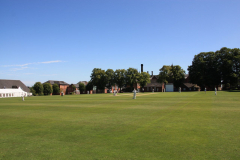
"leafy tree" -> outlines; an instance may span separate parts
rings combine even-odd
[[[81,91],[85,91],[85,87],[84,83],[79,83],[79,90]]]
[[[164,65],[159,71],[160,71],[159,74],[158,82],[160,83],[164,83],[166,84],[170,82],[174,84],[174,86],[178,88],[182,83],[185,77],[185,71],[178,65],[172,66],[174,65],[168,66]]]
[[[213,88],[214,88],[221,83],[221,65],[222,67],[221,60],[221,56],[219,53],[211,52],[202,52],[197,55],[195,55],[193,61],[192,60],[192,65],[188,67],[189,74],[190,80],[193,83],[197,84],[203,88],[206,86]]]
[[[53,84],[52,89],[53,87],[53,94],[58,95],[60,94],[60,90],[58,84]]]
[[[43,93],[43,86],[41,82],[36,82],[33,87],[34,91],[35,89],[36,95],[42,95]]]
[[[107,78],[107,74],[106,74],[105,70],[103,70],[99,68],[94,68],[91,75],[91,81],[93,84],[93,85],[97,86],[97,89],[104,90],[106,85],[108,82]]]
[[[185,78],[185,72],[179,65],[173,66],[172,64],[171,68],[172,76],[171,80],[172,78],[173,82],[173,83],[176,88],[180,87],[183,82]]]
[[[43,86],[43,91],[44,95],[49,95],[53,92],[52,85],[49,83],[44,83]]]
[[[149,74],[145,72],[141,72],[139,76],[138,82],[140,83],[141,88],[144,88],[145,85],[147,85],[147,83],[150,83],[150,74]]]
[[[139,77],[139,72],[136,70],[138,69],[130,68],[125,72],[126,81],[126,85],[127,83],[130,87],[132,91],[133,89],[133,85],[136,84]]]
[[[89,90],[87,91],[92,90],[93,90],[93,85],[92,81],[89,81],[86,86],[86,90]]]
[[[33,87],[30,87],[30,91],[32,94],[32,95],[36,96],[36,92]]]
[[[114,81],[114,71],[112,69],[109,69],[106,71],[106,75],[108,87],[110,90],[112,86],[115,82]]]
[[[239,48],[230,49],[225,47],[224,47],[217,51],[216,50],[217,58],[219,64],[218,66],[220,71],[222,82],[225,85],[229,83],[230,85],[230,87],[237,87],[237,86],[239,82],[239,78],[240,74],[239,75],[240,69],[239,70],[240,64],[240,52]]]
[[[74,85],[72,85],[73,91],[77,90],[76,89],[76,86]]]
[[[118,86],[120,89],[120,93],[122,88],[126,82],[126,76],[125,78],[126,72],[126,70],[124,69],[117,69],[114,73],[114,81]]]
[[[171,67],[172,66],[168,66],[164,65],[161,69],[158,70],[160,71],[159,74],[158,82],[161,83],[167,84],[169,81],[172,81],[171,76],[172,76]]]

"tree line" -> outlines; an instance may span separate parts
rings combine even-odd
[[[211,88],[213,88],[219,85],[219,84],[223,84],[224,88],[226,89],[230,89],[230,88],[234,89],[238,87],[239,87],[240,67],[240,49],[238,48],[234,48],[232,49],[224,47],[214,52],[202,52],[194,56],[192,63],[188,68],[190,81],[198,85],[202,88],[207,86]]]
[[[60,94],[60,90],[58,84],[54,84],[52,86],[50,83],[46,83],[42,84],[41,82],[36,82],[33,87],[30,88],[31,93],[35,96],[48,95],[53,94],[51,93],[56,94]]]
[[[91,80],[89,82],[86,87],[87,90],[91,90],[92,88],[90,87],[95,86],[97,86],[97,89],[102,90],[104,90],[106,86],[109,90],[110,89],[116,84],[120,89],[120,91],[122,91],[122,87],[126,85],[128,85],[131,91],[132,89],[133,91],[134,84],[139,83],[141,87],[143,87],[148,83],[150,82],[150,74],[145,72],[143,72],[139,73],[137,69],[131,68],[126,69],[128,70],[123,69],[119,69],[115,70],[115,71],[111,69],[107,69],[106,71],[99,68],[95,68],[92,70],[91,77],[90,75]]]

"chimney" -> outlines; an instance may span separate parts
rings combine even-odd
[[[153,71],[151,71],[152,75],[153,77]]]
[[[143,71],[143,64],[141,64],[141,74]]]
[[[149,71],[146,72],[149,74]]]

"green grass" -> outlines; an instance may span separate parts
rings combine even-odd
[[[109,94],[86,95],[56,96],[26,97],[24,102],[19,98],[5,98],[0,99],[0,159],[67,159],[117,159],[121,160],[130,159],[149,159],[153,160],[166,159],[214,159],[218,160],[223,159],[240,159],[240,92],[225,92],[221,91],[216,97],[213,92],[200,92],[164,93],[141,93],[137,94],[137,99],[132,99],[132,94],[123,93],[116,96]]]

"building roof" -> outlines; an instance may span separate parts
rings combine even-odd
[[[23,91],[28,92],[30,92],[30,89],[24,84],[19,80],[12,80],[0,79],[0,86],[1,90],[3,88],[17,88],[21,87]]]
[[[69,84],[63,81],[50,80],[43,83],[50,83],[51,85],[55,84],[62,85],[69,85]]]
[[[162,87],[162,83],[149,83],[144,87]]]
[[[196,85],[198,84],[187,83],[183,83],[183,86],[184,84],[187,88],[196,87],[194,88],[198,88],[200,87]]]

